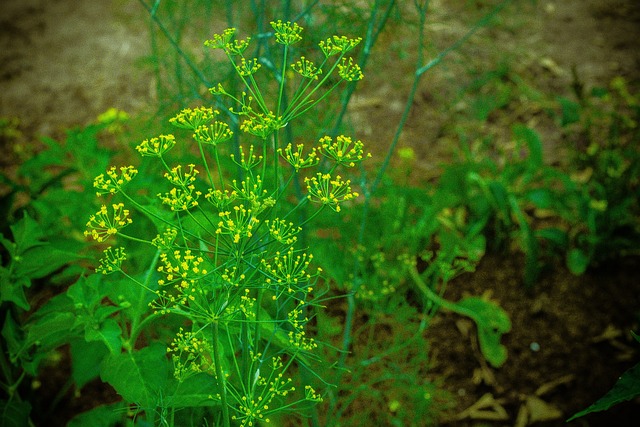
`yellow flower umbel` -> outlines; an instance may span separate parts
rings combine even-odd
[[[303,56],[296,62],[291,64],[292,69],[303,77],[310,79],[317,80],[320,74],[322,74],[322,70],[316,67],[313,62],[309,61]]]
[[[361,42],[361,38],[350,39],[345,36],[335,36],[334,36],[326,39],[326,40],[319,43],[320,48],[326,57],[338,54],[342,54],[346,53],[354,48]]]
[[[163,203],[169,205],[172,211],[184,211],[199,205],[197,199],[201,195],[201,191],[196,191],[194,183],[199,172],[192,163],[190,164],[187,171],[183,172],[181,166],[173,167],[170,172],[165,173],[165,178],[176,187],[172,188],[168,193],[158,194]]]
[[[272,366],[269,368],[265,362],[263,369],[267,373],[261,374],[259,369],[253,387],[252,393],[249,396],[245,395],[240,396],[235,393],[234,394],[238,403],[236,410],[236,415],[232,415],[232,419],[240,422],[240,426],[245,427],[257,426],[259,422],[270,423],[270,419],[265,417],[270,414],[278,411],[278,406],[272,407],[273,400],[278,397],[284,397],[295,391],[291,378],[286,378],[283,373],[286,369],[283,364],[282,360],[278,357],[272,357],[271,362]],[[261,354],[254,355],[254,360],[257,362]]]
[[[157,271],[163,274],[165,278],[158,281],[159,286],[173,284],[177,294],[172,300],[177,304],[182,305],[187,305],[188,301],[193,301],[197,293],[202,291],[198,285],[198,281],[208,273],[205,259],[201,256],[194,254],[189,248],[183,252],[176,250],[170,255],[163,253],[159,256],[163,265],[158,267]]]
[[[219,113],[211,108],[201,107],[192,109],[188,108],[184,109],[174,117],[168,120],[171,124],[179,128],[195,131],[199,127],[204,125],[215,119],[215,118]]]
[[[232,236],[233,243],[238,244],[242,238],[251,238],[253,234],[254,228],[258,225],[259,221],[253,214],[251,209],[247,209],[242,205],[232,207],[233,212],[229,211],[224,211],[219,213],[220,220],[216,232],[217,234],[228,235]]]
[[[192,375],[203,372],[216,376],[216,374],[212,358],[213,351],[210,343],[200,334],[184,331],[181,327],[171,344],[167,349],[167,353],[171,355],[174,367],[174,376],[180,383]]]
[[[317,156],[315,148],[313,148],[309,154],[305,157],[303,153],[304,148],[304,144],[297,144],[296,151],[294,151],[291,144],[288,144],[284,150],[278,148],[278,153],[292,166],[293,166],[296,172],[303,168],[313,167],[318,164],[319,160]]]
[[[365,156],[363,152],[364,145],[360,140],[353,142],[351,138],[341,135],[339,135],[334,142],[328,135],[318,140],[321,145],[320,152],[326,157],[335,161],[337,164],[345,166],[352,167],[357,163],[362,161]],[[366,157],[370,157],[370,154],[366,154]]]
[[[120,167],[120,173],[118,174],[114,165],[105,174],[101,174],[95,178],[93,186],[97,189],[96,195],[100,196],[106,194],[115,194],[123,188],[125,184],[131,181],[139,171],[132,166],[126,166]]]
[[[230,154],[232,161],[239,166],[244,170],[248,172],[256,166],[259,165],[263,158],[263,156],[258,156],[254,154],[255,149],[253,145],[250,145],[249,149],[249,153],[250,154],[246,155],[242,146],[239,146],[239,153],[240,161],[236,160],[235,154]]]
[[[216,121],[212,124],[208,125],[202,125],[196,128],[194,132],[193,137],[196,141],[200,143],[214,146],[214,147],[223,142],[230,140],[233,135],[233,131],[230,130],[228,125],[223,122]]]
[[[305,351],[310,351],[314,349],[318,346],[314,339],[307,337],[303,326],[309,321],[308,317],[303,316],[302,302],[300,302],[298,306],[288,313],[289,322],[293,330],[288,332],[289,342],[295,347]]]
[[[343,58],[341,62],[338,65],[338,74],[343,80],[351,82],[356,81],[363,80],[364,76],[359,65],[355,63],[352,58]]]
[[[272,221],[265,221],[269,227],[269,233],[272,238],[282,244],[287,245],[291,245],[297,241],[296,233],[297,234],[303,229],[300,227],[296,227],[292,222],[288,222],[284,220],[280,219],[276,219]]]
[[[312,201],[319,202],[330,207],[336,212],[340,212],[340,203],[346,201],[351,200],[357,197],[358,193],[352,191],[350,185],[350,180],[343,181],[341,177],[332,178],[330,174],[326,174],[318,173],[316,177],[305,178],[308,192],[307,198]]]
[[[219,211],[223,211],[229,207],[238,197],[238,193],[234,190],[234,191],[225,190],[209,189],[206,195],[205,194],[205,199],[211,203]]]
[[[312,279],[312,275],[306,272],[314,256],[304,253],[296,255],[292,246],[284,255],[277,251],[272,260],[261,260],[262,268],[266,278],[266,283],[275,285],[276,289],[276,297],[284,293],[293,294],[303,288],[308,291],[308,282]],[[317,275],[321,272],[319,268],[316,274]]]
[[[96,272],[101,273],[105,275],[121,270],[121,264],[126,258],[125,248],[121,247],[114,249],[110,247],[103,251],[105,257],[100,260],[100,266],[96,270]]]
[[[170,134],[166,135],[162,135],[149,139],[143,140],[142,143],[137,146],[136,149],[142,156],[157,157],[161,157],[167,152],[176,144],[175,137]]]
[[[290,21],[284,22],[280,20],[276,21],[273,21],[269,24],[274,28],[275,32],[275,36],[276,42],[287,46],[295,43],[301,40],[303,38],[299,35],[302,32],[303,28],[296,23],[288,22]]]
[[[132,221],[129,217],[129,210],[124,209],[124,203],[112,204],[113,213],[110,215],[106,206],[102,205],[100,209],[95,215],[91,215],[89,220],[86,225],[89,229],[84,232],[84,236],[90,236],[95,240],[99,242],[103,242],[109,237],[118,233],[118,231],[131,223]]]

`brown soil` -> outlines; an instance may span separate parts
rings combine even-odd
[[[535,424],[543,426],[563,425],[564,419],[593,402],[611,387],[620,374],[640,360],[636,345],[630,338],[629,330],[639,330],[640,296],[634,260],[602,267],[581,277],[570,276],[561,266],[547,273],[530,292],[525,292],[521,279],[522,262],[514,257],[487,256],[474,274],[464,275],[450,285],[446,297],[455,301],[465,294],[479,295],[488,290],[512,318],[513,330],[505,339],[510,358],[502,369],[488,369],[480,357],[471,326],[461,317],[442,311],[425,333],[431,349],[431,366],[426,375],[458,398],[458,406],[441,420],[456,425],[515,425],[520,410],[541,401],[551,405],[535,413],[542,416],[559,412],[552,420]],[[62,129],[91,122],[111,106],[133,113],[153,108],[154,97],[151,80],[135,63],[149,48],[145,13],[137,2],[83,2],[64,0],[24,0],[0,2],[0,117],[18,117],[21,121],[21,128],[31,139],[38,135],[60,136]],[[504,11],[505,17],[495,29],[485,30],[450,58],[451,64],[434,68],[424,82],[400,145],[413,147],[421,160],[418,170],[424,178],[438,175],[438,163],[450,157],[450,141],[441,138],[441,89],[457,79],[462,65],[472,54],[489,65],[504,52],[514,52],[514,67],[535,83],[536,88],[552,94],[570,93],[573,66],[585,87],[606,86],[612,77],[622,75],[634,84],[639,84],[640,46],[640,5],[635,0],[617,0],[605,3],[597,0],[567,0],[561,1],[516,2]],[[352,108],[354,119],[362,125],[362,136],[372,143],[374,153],[383,153],[392,137],[393,127],[400,115],[407,89],[398,91],[411,77],[407,73],[363,83]],[[432,1],[433,17],[429,21],[429,30],[436,34],[433,49],[435,53],[464,34],[471,21],[460,18],[474,4],[481,9],[486,2],[454,2]],[[573,423],[586,426],[634,425],[639,407],[636,401]],[[544,135],[550,161],[560,156],[558,133],[532,109],[522,115]],[[460,414],[486,394],[494,413],[506,410],[507,420],[495,422],[482,420],[483,412],[468,410],[460,420]]]

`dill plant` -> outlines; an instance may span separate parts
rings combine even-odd
[[[313,267],[313,256],[301,244],[298,236],[306,224],[327,207],[336,212],[359,195],[352,190],[350,181],[340,176],[340,169],[352,167],[367,157],[362,143],[344,135],[323,137],[316,143],[280,144],[280,131],[292,121],[318,104],[342,82],[359,81],[363,76],[359,67],[348,54],[361,40],[336,35],[319,43],[321,63],[316,64],[302,55],[294,61],[291,46],[301,40],[302,27],[294,22],[272,22],[275,42],[282,46],[282,65],[278,72],[272,106],[256,75],[262,66],[258,58],[244,57],[251,39],[238,39],[233,27],[205,42],[205,46],[223,51],[246,88],[237,97],[218,85],[210,89],[211,93],[232,100],[231,117],[237,118],[242,141],[233,154],[229,146],[237,137],[218,111],[208,107],[185,108],[169,121],[184,133],[190,132],[197,148],[198,164],[173,165],[171,152],[181,138],[170,133],[147,139],[135,147],[141,156],[159,161],[164,171],[164,189],[141,191],[130,185],[139,175],[135,166],[112,167],[93,181],[98,196],[110,198],[89,220],[85,234],[100,242],[115,239],[155,248],[154,268],[157,281],[143,281],[128,272],[126,246],[107,247],[96,271],[105,274],[119,274],[151,295],[144,320],[131,325],[130,342],[123,347],[130,352],[137,347],[136,337],[158,319],[173,319],[174,337],[166,346],[178,384],[202,373],[212,378],[207,406],[215,407],[214,424],[250,426],[269,421],[274,412],[304,410],[323,399],[310,383],[299,384],[290,377],[297,364],[308,368],[317,344],[305,331],[313,306],[319,305],[316,287],[322,269]],[[151,219],[157,226],[157,236],[142,236],[128,230],[137,215]],[[297,225],[293,219],[306,204],[316,209]],[[162,424],[173,424],[175,407],[160,413]],[[306,193],[293,191],[297,183],[306,188]]]

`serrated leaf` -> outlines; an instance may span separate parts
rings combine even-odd
[[[568,422],[593,412],[604,411],[615,405],[635,398],[640,396],[640,364],[637,364],[623,374],[610,391],[604,396],[586,409],[575,414],[566,421]]]
[[[463,299],[456,304],[458,307],[463,309],[465,313],[475,321],[477,325],[481,352],[487,361],[494,367],[499,367],[503,365],[507,358],[507,350],[505,346],[500,343],[502,335],[511,330],[511,322],[507,313],[498,305],[490,301],[477,297],[469,297]]]
[[[116,391],[126,402],[139,404],[143,409],[156,408],[161,396],[167,396],[166,389],[169,377],[169,366],[166,357],[166,347],[158,343],[137,351],[115,354],[111,354],[101,365],[101,376],[102,380],[112,385]]]

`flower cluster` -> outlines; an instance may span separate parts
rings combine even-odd
[[[202,372],[209,373],[215,377],[215,372],[214,365],[211,359],[212,351],[211,344],[203,337],[199,334],[191,332],[185,332],[181,327],[167,350],[170,355],[174,366],[174,377],[181,382],[191,375]]]
[[[236,412],[232,419],[240,422],[240,426],[244,427],[248,427],[256,425],[256,421],[261,421],[268,424],[271,421],[265,416],[276,411],[271,406],[274,399],[278,397],[285,397],[290,393],[295,391],[291,378],[285,378],[283,373],[284,367],[281,358],[275,357],[272,360],[272,365],[268,376],[258,375],[255,382],[258,389],[253,396],[244,396],[240,397]],[[255,358],[261,357],[259,353]]]
[[[196,190],[194,183],[199,172],[192,163],[190,164],[187,171],[183,172],[181,166],[177,166],[173,168],[165,174],[165,178],[171,183],[176,186],[167,193],[159,193],[158,196],[161,200],[163,204],[169,205],[172,211],[185,211],[199,205],[197,199],[202,193]]]
[[[297,240],[296,234],[303,230],[301,227],[296,227],[292,222],[288,222],[285,220],[280,219],[276,219],[272,221],[267,220],[266,223],[269,227],[269,233],[272,238],[282,244],[289,246],[295,243]]]
[[[293,218],[309,221],[327,206],[339,213],[342,205],[358,196],[349,183],[334,171],[339,167],[352,167],[366,158],[362,142],[343,136],[321,138],[316,148],[281,140],[281,129],[327,97],[321,88],[330,81],[329,92],[340,82],[361,80],[363,71],[347,54],[362,40],[335,36],[320,42],[320,66],[303,56],[293,58],[290,46],[301,41],[303,29],[295,22],[272,21],[273,41],[282,45],[281,64],[269,64],[283,80],[278,81],[275,103],[260,90],[263,80],[254,75],[266,62],[245,55],[251,39],[236,39],[237,29],[230,28],[212,37],[204,45],[223,50],[245,88],[228,93],[220,84],[210,89],[211,93],[229,98],[235,106],[228,111],[238,117],[237,126],[249,139],[233,145],[235,154],[227,154],[218,145],[236,136],[228,124],[217,120],[221,112],[209,107],[184,108],[168,122],[194,138],[200,163],[174,166],[177,156],[168,153],[176,144],[176,137],[168,133],[144,140],[135,148],[141,156],[156,157],[166,180],[149,182],[151,201],[147,190],[127,193],[125,187],[139,172],[134,166],[112,167],[93,180],[97,194],[126,199],[127,206],[143,215],[154,228],[152,240],[120,232],[133,221],[123,203],[105,205],[88,219],[86,235],[101,243],[114,234],[148,247],[154,255],[151,267],[132,262],[130,275],[121,269],[127,255],[124,247],[107,248],[97,270],[104,275],[119,272],[153,296],[149,305],[154,313],[138,323],[147,326],[160,315],[172,315],[182,320],[168,322],[169,328],[187,325],[191,333],[179,328],[173,340],[165,342],[178,383],[202,372],[215,377],[210,395],[222,410],[227,425],[232,417],[235,425],[248,426],[269,422],[269,415],[285,409],[293,410],[301,402],[320,402],[322,398],[309,384],[297,392],[287,373],[297,361],[306,365],[311,352],[318,345],[305,328],[313,314],[314,287],[322,270],[313,266],[313,256],[298,247],[301,228]],[[308,216],[299,211],[312,205],[309,201],[319,203]],[[298,189],[302,173],[307,188]],[[211,204],[199,205],[201,194]],[[140,281],[141,271],[153,272]],[[147,284],[156,275],[157,287]],[[318,168],[307,175],[303,169]],[[146,228],[134,227],[137,234]]]
[[[209,189],[204,198],[217,208],[218,211],[222,211],[228,208],[238,197],[238,193],[234,190],[235,191],[213,189]]]
[[[96,195],[99,196],[106,194],[115,194],[123,188],[125,184],[129,182],[137,175],[138,171],[134,166],[126,166],[120,167],[120,173],[118,173],[116,167],[113,166],[107,170],[106,174],[99,174],[94,180],[93,186],[97,189]]]
[[[191,249],[188,249],[183,252],[175,249],[171,256],[166,253],[161,253],[160,258],[162,264],[156,270],[164,275],[164,279],[160,279],[157,283],[161,286],[173,284],[178,293],[178,297],[174,301],[176,304],[187,305],[189,299],[191,301],[195,300],[195,295],[203,290],[198,288],[198,280],[207,275],[209,271],[201,265],[205,264],[205,259],[201,256],[195,255]]]
[[[343,58],[341,62],[338,65],[338,75],[343,79],[350,82],[362,80],[364,76],[359,65],[355,63],[352,58]]]
[[[357,163],[362,161],[365,156],[363,149],[364,149],[364,144],[359,140],[354,142],[350,137],[339,135],[334,142],[331,137],[327,136],[320,139],[319,142],[321,146],[320,150],[323,155],[341,165],[352,167]],[[372,157],[368,152],[365,157]]]
[[[191,130],[193,131],[215,119],[219,112],[207,107],[199,107],[194,109],[186,108],[169,120],[171,124],[179,128]]]
[[[100,266],[96,270],[96,272],[101,273],[105,275],[121,270],[122,263],[126,258],[125,248],[121,247],[114,249],[113,250],[111,246],[103,251],[104,257],[100,261]]]
[[[338,54],[344,54],[355,48],[361,41],[361,38],[350,39],[345,36],[333,36],[319,43],[320,48],[326,57]]]
[[[285,292],[292,294],[298,291],[310,281],[312,277],[307,271],[313,258],[311,254],[307,255],[306,253],[296,254],[292,246],[284,255],[277,251],[275,255],[271,260],[261,260],[263,271],[266,277],[266,283],[276,285],[276,294],[279,295]],[[318,269],[316,275],[320,275],[321,269]],[[308,286],[305,290],[309,291],[311,290]]]
[[[288,313],[289,322],[293,330],[288,332],[289,342],[295,347],[305,351],[310,351],[317,348],[317,344],[313,338],[308,338],[304,329],[304,325],[309,321],[308,317],[303,316],[303,308],[302,310],[303,303],[299,303],[301,304]]]
[[[303,56],[296,62],[291,64],[292,69],[296,72],[302,76],[306,78],[317,80],[320,74],[322,74],[322,70],[316,67],[312,62],[308,60]]]
[[[341,208],[340,203],[357,198],[359,193],[351,191],[350,180],[343,181],[339,175],[333,178],[328,174],[317,173],[316,177],[305,178],[305,182],[307,186],[308,194],[307,198],[312,201],[316,201],[328,206],[336,212],[340,212]]]
[[[132,221],[129,217],[129,210],[124,209],[124,203],[112,204],[112,213],[110,214],[105,204],[100,209],[95,215],[91,215],[86,225],[89,229],[84,232],[84,236],[90,236],[95,240],[99,242],[103,242],[109,237],[118,233],[118,231],[130,224]]]
[[[290,45],[295,43],[301,40],[302,38],[300,35],[303,29],[296,23],[286,22],[278,21],[270,23],[275,31],[275,38],[278,43],[285,45]]]
[[[143,140],[135,149],[143,156],[156,157],[161,157],[172,148],[176,143],[174,135],[170,134],[161,136]]]
[[[198,142],[209,145],[216,146],[221,143],[231,139],[233,135],[233,131],[230,130],[228,125],[223,122],[216,121],[212,124],[208,125],[202,125],[196,128],[192,137]]]
[[[178,229],[171,227],[167,227],[164,231],[162,235],[158,234],[152,241],[152,245],[161,250],[165,252],[171,249],[174,242],[176,238],[178,233]]]
[[[278,153],[294,168],[296,172],[304,168],[312,167],[318,164],[319,160],[315,148],[312,149],[310,153],[306,156],[303,154],[304,144],[297,144],[294,152],[292,145],[288,144],[284,149],[278,149]]]
[[[254,154],[255,149],[253,145],[250,145],[249,152],[246,157],[242,146],[239,146],[239,155],[240,159],[238,162],[234,154],[230,154],[232,161],[239,166],[244,170],[248,172],[256,166],[263,160],[263,156],[258,156]]]
[[[240,129],[244,132],[254,135],[260,138],[265,139],[275,131],[284,126],[281,123],[276,117],[274,113],[270,111],[266,113],[259,113],[247,106],[242,113],[238,113],[246,117],[245,118],[240,125]]]
[[[233,243],[238,244],[243,237],[250,238],[253,234],[254,228],[258,225],[259,221],[253,214],[251,209],[247,209],[242,205],[232,207],[232,211],[224,211],[219,213],[220,220],[216,232],[217,234],[230,235],[232,236]]]

